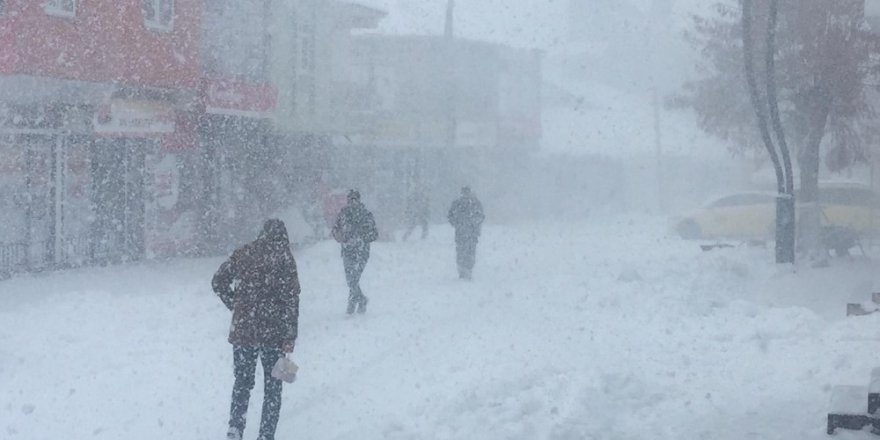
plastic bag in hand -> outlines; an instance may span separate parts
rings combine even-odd
[[[298,367],[292,360],[287,357],[282,357],[277,361],[272,370],[271,376],[276,379],[281,380],[287,383],[292,383],[295,381]]]

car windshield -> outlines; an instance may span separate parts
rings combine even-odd
[[[819,202],[823,204],[828,204],[854,206],[861,206],[875,208],[880,208],[880,199],[872,190],[865,188],[820,188],[819,195]]]

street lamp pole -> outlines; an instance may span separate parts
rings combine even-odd
[[[455,82],[456,64],[456,57],[454,45],[454,16],[455,0],[448,0],[447,4],[445,25],[444,32],[444,47],[446,56],[443,58],[447,64],[446,73],[446,137],[446,147],[450,152],[455,148],[456,138],[457,124],[455,112],[456,104],[456,86]]]

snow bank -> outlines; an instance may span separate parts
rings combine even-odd
[[[830,269],[781,269],[771,264],[772,249],[742,247],[703,253],[696,244],[667,237],[662,219],[630,218],[575,225],[553,224],[489,227],[479,249],[475,282],[465,283],[456,280],[451,230],[437,227],[427,241],[376,244],[362,284],[372,307],[365,317],[344,317],[346,291],[337,246],[326,241],[297,254],[303,286],[301,330],[295,358],[301,369],[296,383],[286,387],[278,438],[341,439],[710,439],[779,438],[824,439],[825,416],[832,384],[865,385],[871,369],[880,363],[874,354],[880,347],[880,315],[844,319],[845,302],[865,300],[878,285],[874,262],[836,259]],[[209,289],[210,276],[221,260],[207,258],[13,278],[0,285],[0,437],[11,439],[206,439],[223,437],[231,383],[231,349],[225,341],[229,315]],[[247,437],[253,436],[260,405],[252,403]],[[840,438],[861,438],[861,433],[843,433]]]

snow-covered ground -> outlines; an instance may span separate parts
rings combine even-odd
[[[738,247],[703,253],[695,244],[666,236],[665,220],[654,218],[625,218],[578,224],[538,224],[488,227],[480,247],[475,282],[456,280],[450,229],[437,227],[427,241],[376,244],[362,284],[371,301],[367,316],[344,316],[346,291],[337,246],[324,242],[297,254],[303,286],[300,335],[294,357],[301,367],[297,383],[286,386],[278,439],[553,439],[823,439],[831,385],[866,383],[871,368],[880,365],[880,315],[845,319],[845,302],[867,300],[880,281],[876,260],[833,260],[831,268],[787,270],[772,265],[772,249]],[[232,382],[231,347],[225,342],[230,316],[210,291],[209,281],[220,260],[207,258],[17,277],[0,283],[0,438],[13,440],[148,439],[223,439]],[[262,393],[258,379],[245,438],[254,439]],[[843,433],[838,438],[871,438],[867,433]]]

